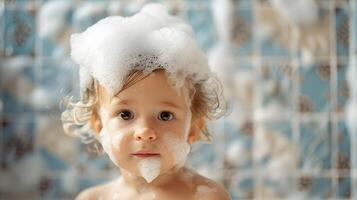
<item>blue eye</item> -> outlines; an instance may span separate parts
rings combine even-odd
[[[171,121],[174,117],[173,113],[172,113],[168,111],[163,111],[159,113],[158,119],[164,121]]]
[[[123,110],[119,112],[118,115],[121,119],[125,120],[129,120],[134,118],[134,117],[133,113],[129,110]]]

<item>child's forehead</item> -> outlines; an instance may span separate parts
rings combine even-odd
[[[142,99],[143,98],[149,98],[167,105],[174,104],[174,105],[186,103],[187,105],[187,98],[189,88],[185,85],[176,89],[168,80],[167,75],[164,70],[158,70],[146,75],[145,76],[142,72],[138,72],[137,80],[132,83],[126,88],[124,88],[112,97],[108,93],[106,88],[100,85],[99,90],[99,95],[102,102],[106,102],[112,104],[118,104],[119,102],[122,104],[128,104]]]

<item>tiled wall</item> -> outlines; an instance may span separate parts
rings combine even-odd
[[[269,0],[233,0],[233,31],[230,50],[221,55],[216,50],[222,41],[215,19],[213,0],[162,1],[172,12],[180,15],[192,25],[200,45],[212,57],[227,61],[215,69],[220,70],[231,106],[231,115],[210,125],[210,130],[214,137],[214,143],[210,145],[195,145],[187,163],[201,173],[219,181],[230,191],[233,199],[327,199],[357,199],[357,132],[346,121],[357,124],[354,118],[346,118],[345,107],[353,104],[351,96],[356,94],[351,83],[346,80],[347,73],[356,73],[357,53],[357,0],[316,0],[319,14],[318,23],[310,27],[293,27],[282,17],[278,17]],[[0,2],[0,101],[0,199],[72,199],[81,189],[113,179],[118,173],[107,157],[90,151],[77,139],[65,135],[61,128],[60,113],[63,108],[62,101],[64,97],[76,94],[78,80],[76,67],[69,58],[68,42],[70,33],[81,31],[105,16],[114,14],[129,15],[136,12],[147,1],[141,0],[98,1],[4,0]]]

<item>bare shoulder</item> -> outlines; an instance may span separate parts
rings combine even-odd
[[[229,200],[231,199],[229,194],[227,190],[220,184],[193,171],[194,175],[193,184],[195,189],[195,193],[194,198],[196,200],[224,200]]]
[[[196,184],[195,199],[196,200],[221,200],[229,200],[231,199],[229,194],[228,192],[223,186],[216,182],[207,178],[203,177],[203,181],[198,184]]]
[[[104,194],[110,189],[111,183],[107,183],[105,184],[104,184],[96,186],[89,188],[86,189],[79,193],[75,199],[76,200],[93,200],[104,199]]]

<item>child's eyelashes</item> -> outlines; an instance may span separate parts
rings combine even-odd
[[[130,120],[134,118],[134,114],[129,110],[121,110],[117,115],[118,117],[124,120]]]
[[[168,111],[160,111],[157,117],[158,120],[163,121],[170,121],[174,119],[175,119],[175,115],[172,112]],[[123,120],[130,120],[134,118],[134,113],[132,111],[126,109],[119,111],[117,114],[118,117]]]
[[[170,121],[174,119],[174,114],[168,111],[163,111],[159,113],[158,118],[159,120],[166,121]]]

